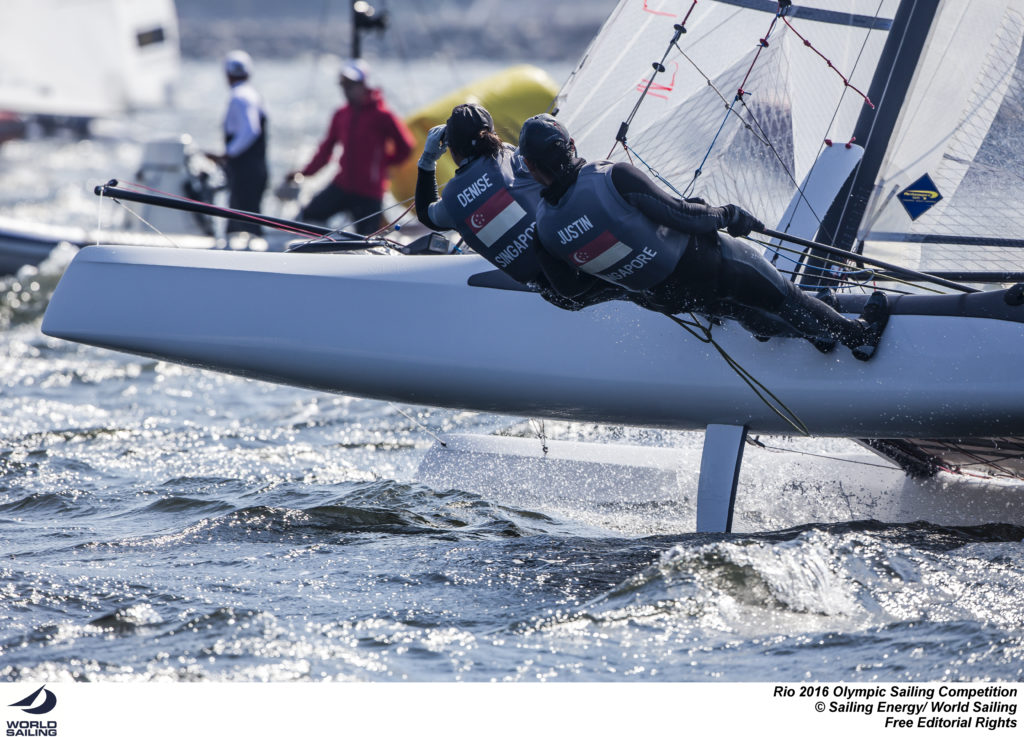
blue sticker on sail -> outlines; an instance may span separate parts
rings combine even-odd
[[[927,173],[896,195],[913,221],[916,219],[942,199],[935,184]]]

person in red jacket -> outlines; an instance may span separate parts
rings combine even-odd
[[[340,146],[339,170],[332,182],[309,202],[298,215],[298,220],[321,223],[339,212],[347,212],[354,222],[354,229],[364,236],[379,230],[383,195],[389,189],[388,168],[399,164],[409,156],[415,144],[415,139],[403,122],[387,107],[380,90],[367,86],[368,66],[358,59],[347,63],[341,72],[339,81],[348,103],[334,112],[325,136],[311,160],[302,170],[288,174],[290,181],[319,172],[333,157],[335,148]]]

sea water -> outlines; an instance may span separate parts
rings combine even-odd
[[[70,253],[60,249],[41,267],[0,282],[0,679],[26,681],[606,681],[903,681],[1020,680],[1024,669],[1024,531],[993,510],[970,526],[949,526],[945,513],[896,520],[850,504],[851,464],[825,460],[813,466],[752,459],[739,492],[737,534],[694,534],[692,499],[595,494],[582,482],[551,486],[525,475],[516,491],[422,482],[417,469],[438,432],[535,434],[529,420],[384,403],[259,383],[68,343],[41,335],[41,315]],[[112,176],[131,180],[145,135],[190,133],[201,147],[217,151],[226,91],[216,62],[189,61],[178,110],[121,120],[91,140],[46,139],[9,143],[0,152],[0,205],[4,214],[47,222],[92,224],[105,221],[90,188]],[[254,80],[269,100],[274,181],[309,157],[339,97],[332,69],[311,58],[260,64]],[[547,423],[546,437],[662,444],[693,454],[700,436]],[[404,114],[441,93],[438,71],[381,67],[388,98]],[[845,441],[817,440],[801,451],[835,457],[850,450]],[[881,493],[896,473],[888,469],[858,490]],[[294,205],[267,198],[267,209],[287,216]]]

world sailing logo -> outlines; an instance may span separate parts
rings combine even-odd
[[[58,733],[56,720],[6,720],[6,737],[57,737]],[[44,685],[25,698],[8,706],[18,708],[27,714],[38,715],[46,714],[52,711],[57,703],[57,698],[53,692],[48,689]],[[37,704],[41,696],[43,700]]]
[[[44,685],[25,698],[9,706],[21,708],[26,713],[36,715],[46,714],[53,710],[57,703],[57,699],[54,693],[47,689]],[[31,706],[41,694],[45,694],[42,703],[37,706]]]
[[[925,212],[940,201],[942,197],[930,176],[926,173],[898,194],[897,197],[903,205],[911,219],[915,220]]]

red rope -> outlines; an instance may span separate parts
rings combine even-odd
[[[773,18],[768,30],[764,37],[759,40],[759,46],[757,52],[740,85],[737,91],[736,99],[742,100],[744,93],[746,84],[759,58],[761,51],[769,46],[768,39],[771,36],[780,14],[776,14]]]
[[[804,45],[810,49],[826,62],[827,66],[834,71],[843,81],[845,86],[853,90],[864,99],[867,104],[874,110],[875,106],[863,91],[852,85],[847,77],[841,73],[827,57],[814,47],[810,41],[798,32],[785,16],[781,16],[783,21],[796,36],[802,40]]]
[[[411,203],[399,216],[368,236],[370,238],[379,236],[388,231],[393,227],[414,208],[415,203]]]
[[[680,24],[681,26],[685,27],[687,21],[695,8],[697,4],[698,0],[694,0],[690,8],[687,12]]]

